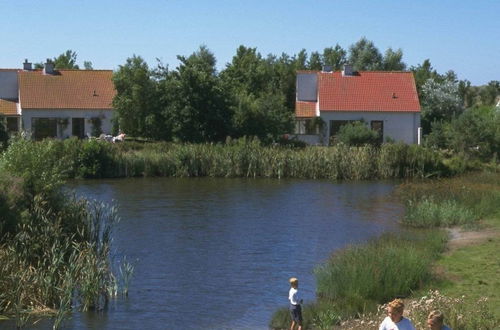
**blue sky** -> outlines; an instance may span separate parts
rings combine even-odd
[[[26,57],[33,63],[54,57],[69,49],[77,52],[80,66],[86,60],[91,61],[95,69],[116,69],[134,54],[142,56],[150,66],[155,66],[157,57],[171,67],[177,67],[176,55],[189,55],[204,43],[215,55],[221,70],[231,59],[239,45],[254,47],[263,55],[287,53],[292,56],[304,48],[310,53],[337,44],[346,49],[363,36],[372,41],[383,54],[388,47],[403,49],[404,61],[409,65],[417,65],[429,58],[434,68],[441,73],[454,69],[460,79],[468,79],[475,85],[485,84],[492,80],[500,80],[500,0],[459,0],[365,0],[317,0],[283,0],[249,1],[210,0],[201,1],[187,0],[140,1],[124,0],[119,1],[101,0],[0,0],[1,24],[0,68],[19,68]]]

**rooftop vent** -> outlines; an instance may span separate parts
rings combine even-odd
[[[49,59],[47,59],[45,64],[44,65],[43,73],[45,74],[52,75],[55,73],[54,70],[54,63]]]
[[[352,65],[349,64],[345,64],[344,66],[344,70],[342,71],[342,75],[345,76],[353,76],[354,74],[353,68]]]
[[[27,71],[31,71],[32,69],[32,63],[28,62],[28,61],[26,58],[25,61],[23,64],[23,70]]]

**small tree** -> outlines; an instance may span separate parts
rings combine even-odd
[[[334,137],[336,142],[347,144],[345,145],[359,146],[367,144],[374,145],[379,145],[379,134],[375,131],[366,126],[365,122],[359,121],[355,121],[347,124],[340,127],[338,134]]]

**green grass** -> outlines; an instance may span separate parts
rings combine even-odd
[[[445,279],[441,281],[440,286],[442,292],[452,297],[460,297],[463,295],[477,301],[481,297],[488,297],[488,303],[496,317],[500,319],[500,259],[498,255],[500,248],[500,211],[494,215],[485,219],[483,229],[495,231],[496,235],[481,242],[459,248],[451,253],[445,255],[437,262],[437,266],[444,271],[444,275]]]

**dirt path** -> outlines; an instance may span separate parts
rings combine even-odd
[[[457,249],[462,247],[481,243],[491,238],[500,236],[500,231],[496,230],[492,228],[488,228],[478,231],[469,231],[458,228],[450,228],[448,230],[450,234],[450,239],[448,243],[448,251],[444,254],[450,254]]]

